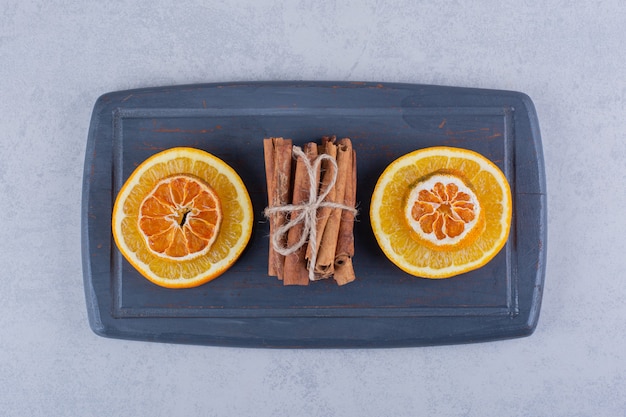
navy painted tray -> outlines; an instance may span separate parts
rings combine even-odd
[[[164,342],[260,347],[365,347],[410,346],[472,342],[526,336],[534,331],[539,313],[545,268],[546,240],[546,192],[541,141],[534,106],[526,95],[514,92],[403,84],[302,82],[208,84],[134,90],[105,94],[97,100],[92,117],[85,159],[82,210],[82,236],[84,285],[91,329],[101,336]],[[122,257],[113,242],[111,232],[112,202],[124,181],[139,163],[160,150],[178,146],[196,147],[217,155],[236,169],[249,189],[255,212],[255,226],[250,243],[239,261],[220,278],[194,289],[174,290],[158,287],[143,278]],[[505,172],[515,197],[511,234],[506,247],[485,267],[450,279],[432,280],[411,277],[390,263],[376,244],[369,222],[369,201],[378,177],[390,162],[409,151],[439,144],[473,149],[491,159]],[[276,278],[267,276],[268,226],[261,215],[266,202],[262,139],[271,136],[291,137],[297,145],[329,134],[351,138],[357,151],[359,216],[355,228],[356,254],[354,259],[357,281],[338,288],[331,279],[303,287],[284,287]]]

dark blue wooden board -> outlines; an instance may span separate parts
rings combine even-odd
[[[534,332],[539,314],[545,269],[546,239],[546,192],[541,140],[533,103],[526,95],[515,92],[405,84],[305,82],[197,84],[106,93],[97,100],[93,111],[85,160],[82,209],[82,238],[84,282],[90,325],[101,336],[165,342],[258,347],[382,347],[463,343],[525,336]],[[236,264],[221,277],[198,288],[179,290],[161,288],[144,279],[118,252],[111,235],[112,202],[124,181],[139,163],[158,151],[177,146],[191,146],[213,153],[235,168],[249,189],[256,217],[253,234],[248,247]],[[505,173],[513,190],[514,204],[511,234],[505,248],[485,267],[447,280],[429,280],[412,277],[390,263],[377,245],[369,223],[369,203],[377,178],[391,161],[408,152],[437,144],[472,149],[493,160]],[[262,138],[281,135],[302,144],[329,134],[351,138],[358,153],[358,200],[360,212],[355,228],[356,254],[354,259],[357,281],[339,288],[330,279],[304,287],[283,287],[281,282],[267,275],[268,227],[261,214],[267,202],[263,162]]]

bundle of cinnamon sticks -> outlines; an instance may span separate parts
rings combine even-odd
[[[264,138],[264,152],[268,197],[268,208],[282,207],[288,209],[274,212],[268,215],[270,228],[270,244],[268,259],[268,275],[277,277],[286,285],[308,285],[308,281],[333,278],[339,286],[356,280],[352,260],[354,253],[354,228],[356,197],[356,153],[349,138],[337,141],[335,136],[324,136],[320,144],[311,141],[300,148],[294,147],[291,139],[277,138]],[[300,219],[303,210],[316,210],[312,215],[294,224],[293,219]],[[283,256],[281,248],[294,248]],[[318,204],[312,207],[310,202],[319,197]],[[286,232],[284,225],[291,225]],[[311,196],[312,191],[317,195]]]

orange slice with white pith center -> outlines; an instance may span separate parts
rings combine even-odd
[[[171,288],[189,288],[203,284],[221,275],[240,257],[251,236],[253,220],[252,204],[244,183],[235,171],[223,161],[212,154],[193,148],[172,148],[154,155],[139,165],[126,181],[119,192],[114,205],[112,219],[112,233],[117,246],[124,257],[147,279],[160,286]]]
[[[416,238],[433,250],[449,250],[468,245],[482,232],[484,225],[484,219],[479,201],[473,190],[458,176],[446,173],[436,173],[419,182],[410,190],[405,207],[405,217]]]
[[[433,147],[412,152],[397,159],[388,166],[380,177],[375,187],[370,208],[370,218],[375,237],[386,256],[402,270],[416,276],[428,278],[446,278],[476,269],[486,264],[502,249],[508,238],[512,213],[512,200],[510,188],[505,176],[496,165],[480,154],[464,149],[445,147]]]

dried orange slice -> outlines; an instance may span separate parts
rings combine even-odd
[[[118,194],[113,208],[112,227],[114,239],[122,255],[145,277],[157,285],[170,288],[186,288],[198,286],[215,278],[227,270],[239,257],[245,248],[251,236],[253,217],[252,205],[246,188],[241,179],[233,169],[222,160],[209,153],[194,148],[173,148],[154,155],[142,163],[129,177]]]
[[[399,158],[390,164],[379,178],[373,193],[370,209],[370,218],[375,237],[386,256],[402,270],[416,276],[428,278],[446,278],[476,269],[486,264],[501,250],[508,238],[512,213],[512,200],[510,188],[505,176],[497,166],[482,155],[469,150],[449,147],[434,147],[415,151]]]

